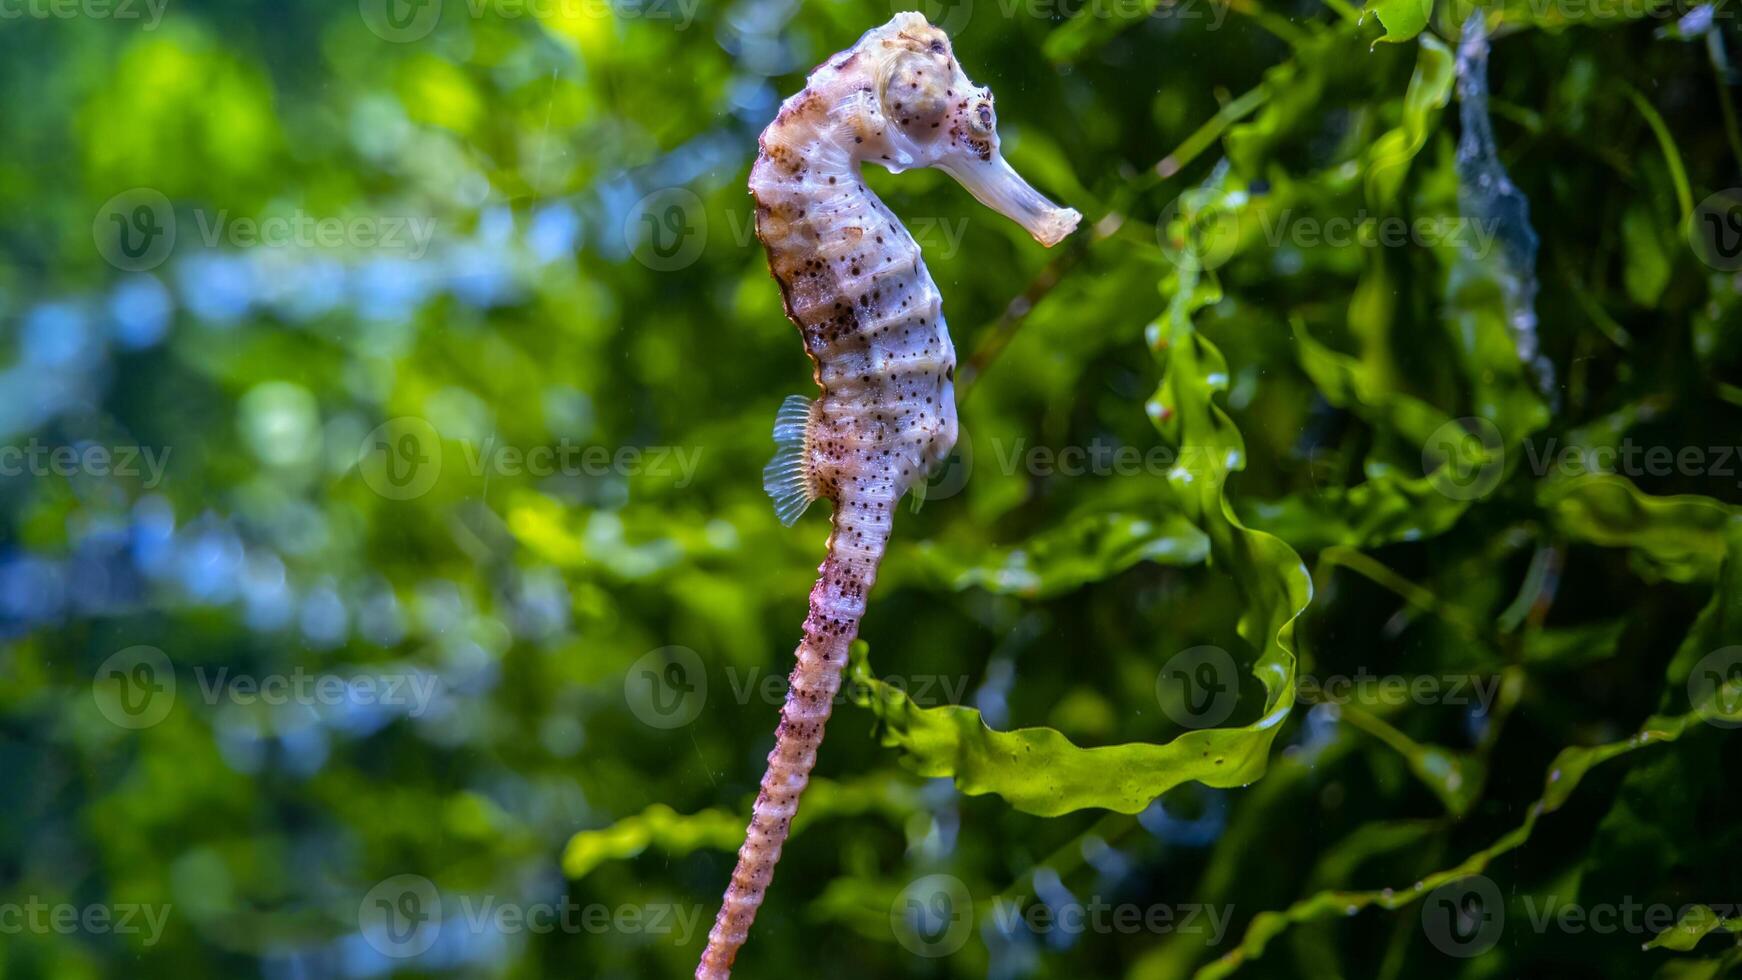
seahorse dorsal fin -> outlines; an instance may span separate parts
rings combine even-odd
[[[810,441],[818,417],[818,403],[801,395],[790,395],[783,402],[777,414],[773,430],[776,452],[763,471],[764,490],[773,501],[777,516],[784,525],[792,526],[820,494],[813,474]]]

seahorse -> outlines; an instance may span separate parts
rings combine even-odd
[[[785,314],[799,327],[820,393],[815,400],[790,395],[777,412],[773,433],[777,451],[764,473],[764,485],[782,522],[791,525],[819,497],[833,502],[832,531],[809,604],[777,734],[734,872],[695,975],[700,980],[727,978],[768,887],[810,772],[888,539],[896,504],[948,456],[958,438],[954,396],[955,354],[941,310],[941,299],[913,238],[862,179],[861,165],[867,161],[894,171],[933,166],[949,174],[981,202],[1017,223],[1048,248],[1074,231],[1081,214],[1054,205],[1020,177],[1001,155],[992,93],[964,76],[947,35],[917,13],[903,12],[819,66],[764,131],[748,185],[756,206],[756,229],[783,297]]]

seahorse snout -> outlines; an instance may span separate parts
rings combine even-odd
[[[948,173],[982,203],[1022,226],[1036,241],[1049,248],[1057,244],[1074,231],[1080,222],[1081,214],[1074,209],[1058,207],[1023,179],[997,151],[984,158],[949,158],[939,161],[936,166]]]

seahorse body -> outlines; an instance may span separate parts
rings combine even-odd
[[[901,13],[816,69],[764,132],[748,186],[757,204],[757,227],[790,319],[800,328],[821,394],[814,402],[794,395],[780,408],[773,431],[778,451],[763,476],[780,518],[790,525],[819,496],[834,502],[832,532],[810,603],[776,738],[738,862],[695,976],[727,978],[772,876],[810,771],[890,532],[894,508],[953,448],[957,433],[953,386],[955,357],[938,293],[911,235],[861,180],[860,165],[867,160],[895,171],[928,166],[946,170],[984,203],[1023,225],[1034,238],[1050,248],[1077,227],[1079,213],[1054,206],[1019,177],[1000,156],[991,92],[968,81],[954,58],[948,37],[918,13]]]

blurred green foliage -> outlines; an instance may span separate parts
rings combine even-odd
[[[866,175],[923,246],[960,353],[961,446],[917,513],[903,511],[814,782],[738,971],[744,976],[1720,977],[1737,965],[1736,677],[1742,672],[1742,449],[1742,233],[1733,10],[1637,0],[1506,0],[1476,19],[1494,37],[1485,90],[1467,3],[957,0],[930,5],[972,78],[996,92],[1007,155],[1039,187],[1087,215],[1083,231],[1049,254],[934,172]],[[693,969],[761,774],[827,521],[820,508],[785,530],[759,488],[774,410],[811,375],[754,236],[745,180],[758,133],[811,67],[902,7],[862,0],[429,0],[19,3],[0,5],[0,515],[0,977],[674,976]],[[1103,906],[1139,912],[1140,925],[1061,928],[1034,914]]]

